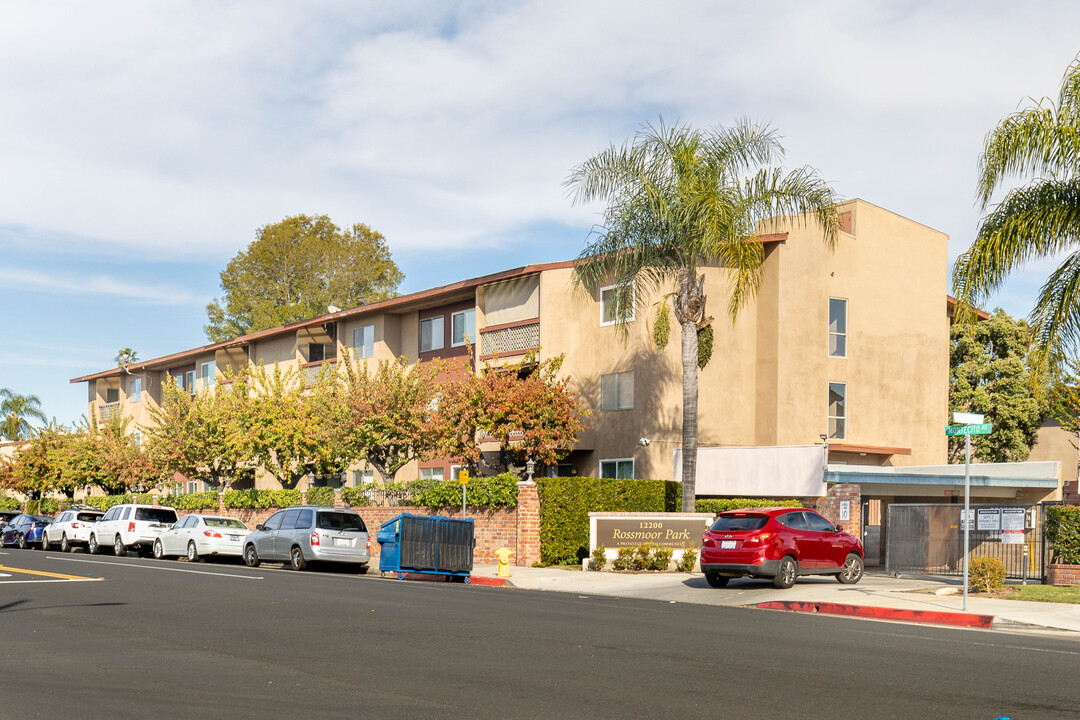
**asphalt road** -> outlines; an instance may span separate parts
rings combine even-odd
[[[572,718],[998,718],[1080,717],[1080,643],[1049,638],[720,607],[382,579],[376,577],[213,564],[0,549],[0,718]],[[81,580],[15,572],[25,569],[72,576]]]

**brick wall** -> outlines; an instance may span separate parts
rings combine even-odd
[[[827,496],[823,498],[801,498],[804,506],[810,507],[817,511],[833,522],[841,524],[846,532],[861,538],[862,516],[861,486],[857,484],[845,484],[829,483],[827,492]],[[845,500],[850,501],[850,520],[840,521],[840,503]]]
[[[1080,586],[1080,565],[1047,564],[1046,568],[1047,584],[1059,586]]]
[[[530,566],[539,561],[541,557],[540,542],[540,504],[537,487],[534,482],[518,482],[518,504],[516,516],[516,533],[515,564],[519,566]]]

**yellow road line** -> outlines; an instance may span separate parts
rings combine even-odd
[[[0,571],[6,571],[53,578],[76,580],[82,580],[87,578],[84,576],[80,576],[47,572],[16,568],[0,565]]]

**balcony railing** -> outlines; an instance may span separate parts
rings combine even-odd
[[[98,417],[100,421],[106,421],[114,419],[120,416],[121,412],[120,407],[120,401],[101,404],[98,409]]]
[[[335,370],[337,359],[333,358],[331,359],[305,364],[303,367],[306,385],[310,386],[316,383],[325,365],[327,372],[333,373]]]
[[[534,319],[520,322],[486,328],[480,330],[481,348],[481,358],[487,358],[496,355],[511,355],[522,354],[530,350],[538,348],[540,343],[540,319]]]

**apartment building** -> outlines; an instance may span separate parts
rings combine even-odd
[[[765,247],[765,277],[757,296],[732,323],[727,314],[728,272],[720,266],[702,268],[715,335],[713,359],[700,374],[699,445],[706,448],[826,445],[830,464],[902,466],[945,463],[948,379],[947,236],[859,199],[840,207],[842,231],[834,251],[823,243],[820,228],[781,220],[760,237]],[[636,320],[624,336],[611,320],[612,287],[587,296],[574,288],[572,261],[525,266],[299,322],[73,379],[87,384],[89,407],[102,421],[118,413],[131,418],[133,431],[150,423],[149,408],[160,402],[162,383],[170,376],[192,393],[220,382],[228,370],[257,364],[298,366],[314,374],[350,349],[362,358],[468,358],[471,350],[478,369],[490,361],[512,362],[531,350],[542,359],[565,355],[563,371],[592,413],[577,446],[557,468],[542,468],[545,473],[672,479],[676,471],[673,458],[681,443],[681,362],[676,323],[672,343],[661,352],[648,336],[657,297],[638,297]],[[412,463],[399,473],[400,480],[419,475],[450,479],[457,470],[447,462]],[[361,465],[344,478],[350,484],[368,476]]]

